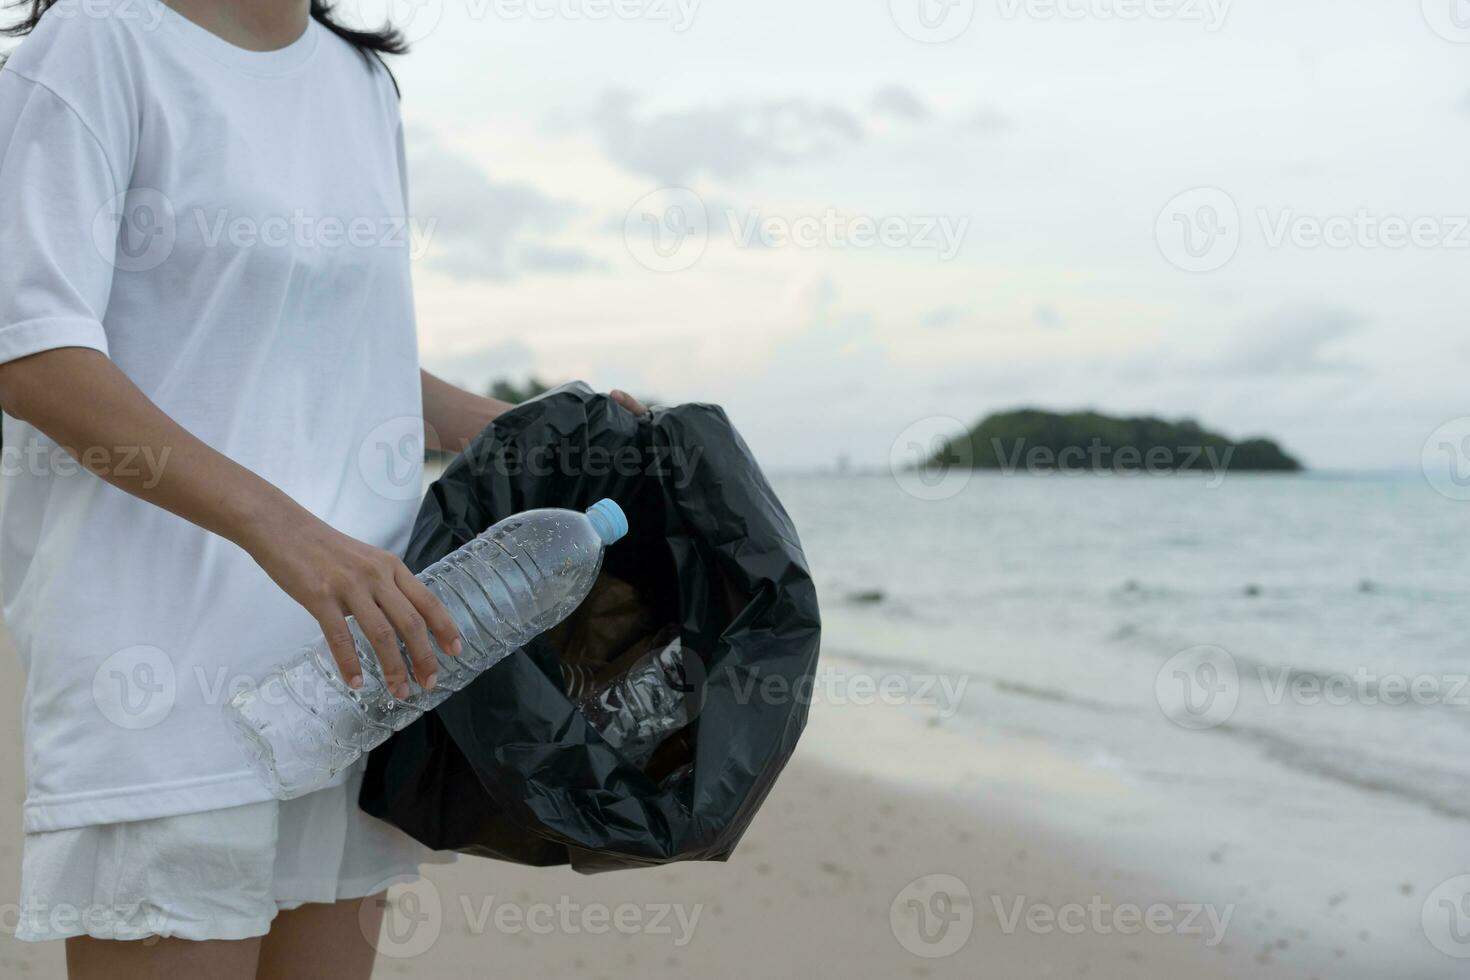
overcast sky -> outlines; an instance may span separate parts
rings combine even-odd
[[[395,61],[408,128],[413,209],[427,245],[415,268],[425,364],[476,389],[498,376],[582,379],[670,400],[720,401],[770,465],[882,463],[903,429],[930,416],[971,421],[992,410],[1023,405],[1192,416],[1231,435],[1270,434],[1317,467],[1414,467],[1432,430],[1466,410],[1470,276],[1470,3],[1459,0],[509,0],[343,0],[371,21],[391,11],[415,42],[413,54]]]

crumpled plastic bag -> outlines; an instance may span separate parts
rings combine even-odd
[[[745,444],[720,408],[698,404],[664,408],[640,419],[580,383],[554,390],[509,412],[487,428],[429,489],[404,560],[417,573],[505,516],[545,505],[580,510],[607,496],[629,515],[630,535],[609,549],[600,579],[586,602],[567,622],[491,668],[468,687],[372,752],[360,796],[361,809],[398,827],[429,847],[539,866],[568,865],[586,873],[688,860],[724,860],[730,855],[792,753],[805,724],[821,635],[817,597],[796,530]],[[639,767],[602,739],[566,686],[577,677],[607,680],[653,648],[671,641],[680,643],[694,719]]]

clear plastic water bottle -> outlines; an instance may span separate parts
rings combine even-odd
[[[377,655],[353,618],[348,619],[363,672],[363,686],[355,691],[344,682],[324,639],[270,673],[258,686],[240,692],[226,705],[226,713],[251,762],[277,799],[293,799],[326,785],[335,774],[470,683],[479,674],[569,616],[587,596],[597,578],[606,548],[628,533],[627,519],[616,503],[604,499],[584,513],[557,509],[532,510],[503,520],[416,576],[443,602],[459,629],[463,643],[460,657],[449,657],[431,637],[439,677],[435,689],[424,691],[410,673],[410,696],[399,700],[388,691]]]
[[[564,664],[563,674],[570,695],[603,738],[637,767],[645,767],[663,741],[691,722],[697,704],[696,679],[691,675],[703,665],[692,655],[687,655],[676,634],[672,639],[658,641],[627,670],[609,681],[599,684],[587,670]]]

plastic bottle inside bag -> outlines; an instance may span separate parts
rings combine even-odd
[[[671,638],[661,638],[626,670],[599,684],[584,665],[562,665],[569,694],[604,739],[640,768],[646,766],[659,746],[693,719],[697,705],[696,674],[702,666],[695,654],[685,650],[676,631]]]

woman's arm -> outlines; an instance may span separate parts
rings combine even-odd
[[[461,453],[473,438],[498,417],[514,406],[500,400],[479,396],[450,384],[425,370],[421,371],[426,449]],[[614,389],[610,394],[613,399],[634,414],[643,415],[649,410],[626,392]]]
[[[374,647],[395,697],[408,695],[408,677],[397,645],[400,636],[408,648],[415,673],[425,688],[434,687],[437,665],[429,640],[430,630],[445,651],[457,656],[461,646],[454,622],[437,598],[411,575],[398,557],[337,532],[271,484],[198,440],[162,411],[104,355],[95,350],[73,347],[49,350],[0,365],[0,403],[9,414],[33,424],[102,479],[127,492],[236,543],[252,556],[269,576],[317,619],[344,678],[353,688],[362,686],[361,669],[345,616],[353,615]],[[157,470],[145,474],[118,463],[142,455],[157,462]]]
[[[426,449],[456,453],[463,451],[472,439],[499,416],[514,406],[499,400],[479,396],[448,383],[423,369],[421,375]]]

